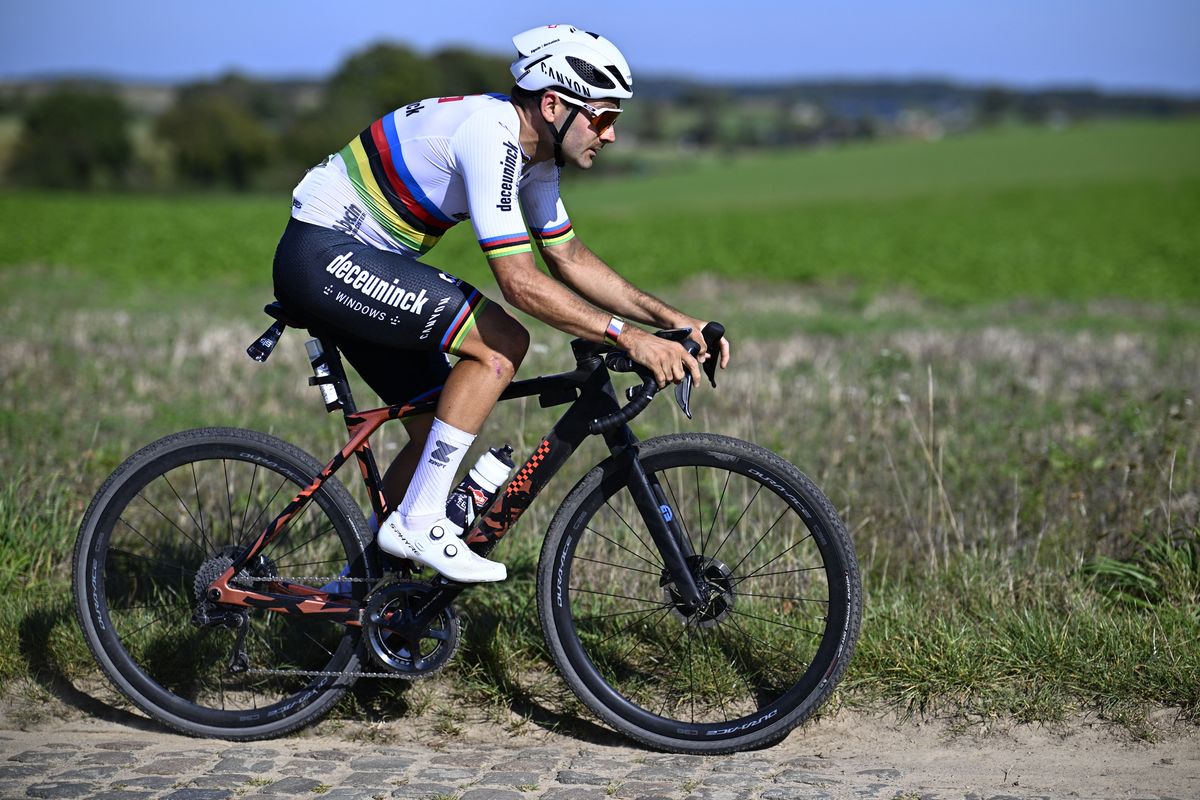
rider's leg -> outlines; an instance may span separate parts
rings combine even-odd
[[[418,460],[424,448],[429,432],[434,420],[434,414],[425,414],[402,420],[408,436],[407,441],[383,475],[384,493],[388,501],[388,508],[396,509],[403,499],[417,466]]]
[[[474,327],[455,351],[461,358],[451,371],[440,397],[436,414],[416,465],[416,470],[399,507],[380,529],[379,546],[389,553],[428,564],[452,579],[463,581],[501,580],[507,575],[503,565],[478,557],[452,536],[445,539],[451,528],[445,517],[445,503],[461,460],[504,389],[511,381],[528,347],[528,332],[500,307],[490,303],[481,312]]]

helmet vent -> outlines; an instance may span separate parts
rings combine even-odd
[[[592,86],[603,89],[612,89],[616,86],[609,77],[596,69],[593,65],[579,58],[567,55],[566,60],[575,72],[582,78],[584,82]]]

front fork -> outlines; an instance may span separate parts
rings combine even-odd
[[[689,565],[695,555],[691,541],[681,523],[677,512],[668,502],[657,477],[647,473],[640,460],[637,444],[631,441],[623,445],[621,457],[626,476],[626,484],[643,520],[663,560],[666,570],[683,602],[693,610],[704,608],[706,600]]]

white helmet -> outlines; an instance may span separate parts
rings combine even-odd
[[[632,97],[632,78],[627,62],[612,42],[597,34],[583,31],[569,25],[548,25],[517,34],[512,40],[519,54],[510,67],[518,87],[532,91],[559,87],[583,98],[620,100]]]

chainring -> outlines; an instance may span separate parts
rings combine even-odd
[[[362,626],[370,655],[377,664],[403,678],[414,679],[427,677],[441,670],[453,658],[460,642],[460,623],[452,608],[448,606],[438,614],[429,625],[416,623],[414,611],[433,589],[429,584],[417,582],[394,582],[380,588],[369,596]]]

